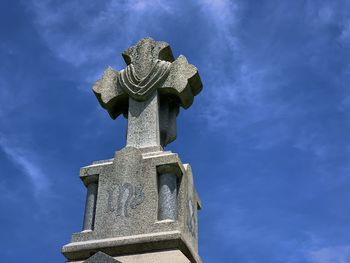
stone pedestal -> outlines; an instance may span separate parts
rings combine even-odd
[[[63,247],[62,252],[69,262],[84,262],[99,251],[123,263],[134,262],[201,262],[198,252],[198,238],[197,211],[200,207],[200,200],[194,187],[192,173],[190,165],[182,163],[177,154],[167,151],[143,148],[126,147],[116,153],[114,159],[96,162],[81,169],[80,176],[88,189],[87,206],[84,222],[84,231],[72,235],[71,242]],[[97,184],[97,187],[89,187],[90,183]]]

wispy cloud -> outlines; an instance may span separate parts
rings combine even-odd
[[[272,216],[268,218],[265,223],[252,220],[252,215],[257,216],[258,209],[253,211],[248,207],[240,207],[234,204],[227,206],[227,204],[222,206],[218,205],[210,206],[210,209],[214,211],[217,209],[219,215],[224,210],[226,216],[217,218],[212,226],[213,236],[219,240],[230,239],[229,243],[223,244],[223,248],[228,252],[234,248],[238,251],[244,252],[239,257],[241,261],[252,262],[249,252],[252,246],[254,247],[254,254],[259,255],[264,258],[262,262],[274,261],[279,262],[294,263],[305,262],[305,248],[308,247],[309,241],[292,234],[287,229],[277,231],[273,231],[272,228],[277,229],[279,222],[275,221],[276,225],[269,221],[275,218]],[[279,246],[279,251],[273,251],[269,248]],[[289,215],[288,219],[293,223],[293,216]],[[284,214],[280,216],[284,219]],[[261,214],[257,217],[261,218]],[[293,254],[289,252],[293,250]],[[210,203],[206,205],[211,205]]]
[[[197,0],[199,6],[202,14],[204,16],[214,25],[216,36],[216,40],[220,40],[211,43],[213,49],[217,50],[220,46],[228,46],[232,51],[239,52],[239,42],[236,35],[234,32],[238,25],[240,17],[241,5],[240,1],[221,0],[213,1],[208,0],[200,1]]]
[[[240,129],[248,127],[252,124],[268,119],[279,117],[289,111],[288,106],[294,106],[275,99],[271,95],[279,91],[286,83],[281,65],[283,60],[270,44],[273,40],[269,38],[271,28],[264,37],[266,41],[260,41],[263,45],[257,46],[251,45],[256,41],[253,36],[245,35],[244,29],[246,26],[243,18],[246,11],[246,4],[242,1],[204,1],[201,5],[206,12],[205,14],[215,26],[215,33],[211,45],[206,46],[207,52],[204,57],[206,61],[204,76],[205,76],[206,100],[205,107],[201,108],[202,118],[206,119],[209,129],[216,130],[218,126],[234,129]]]
[[[13,163],[16,166],[23,171],[23,174],[29,178],[34,188],[36,194],[39,194],[48,190],[49,184],[48,178],[42,171],[38,163],[39,161],[37,155],[31,150],[22,148],[20,145],[16,145],[9,142],[2,136],[0,136],[0,148]]]
[[[231,48],[225,49],[226,56],[215,60],[215,56],[211,56],[208,60],[214,59],[215,62],[205,74],[214,76],[207,78],[206,87],[210,89],[207,93],[205,106],[201,108],[202,117],[208,121],[210,129],[216,132],[230,130],[229,134],[246,130],[248,135],[252,125],[262,122],[271,123],[270,127],[259,132],[255,137],[256,148],[267,148],[288,141],[294,141],[296,146],[303,151],[309,150],[320,158],[327,158],[336,147],[327,142],[321,142],[319,138],[328,136],[329,131],[311,125],[305,128],[304,121],[317,111],[322,112],[326,115],[337,108],[327,108],[329,102],[322,102],[314,99],[321,96],[321,91],[330,95],[344,111],[349,109],[348,89],[343,85],[349,81],[349,64],[346,58],[350,50],[348,45],[344,45],[348,39],[349,25],[344,5],[346,1],[340,1],[336,4],[331,1],[326,1],[319,5],[315,5],[308,1],[303,4],[297,2],[292,5],[284,3],[273,3],[256,6],[237,1],[234,9],[226,8],[222,17],[217,18],[222,22],[222,32],[231,32],[227,35],[235,35],[234,44],[237,49]],[[249,22],[248,15],[259,21],[259,25],[255,24],[252,29]],[[221,21],[231,9],[232,22]],[[255,8],[264,8],[263,13],[269,13],[269,16],[261,16]],[[337,98],[337,92],[343,92],[345,96]],[[342,54],[336,61],[334,53]],[[299,43],[293,43],[294,39],[298,39]],[[332,52],[323,52],[323,50],[332,50]],[[316,139],[315,133],[321,133]],[[327,75],[327,80],[320,80]],[[296,24],[296,17],[300,18]],[[313,99],[316,103],[310,104]]]
[[[345,45],[346,45],[350,44],[350,19],[348,20],[344,23],[344,25],[342,31],[339,38],[341,42]]]
[[[304,4],[269,3],[265,5],[255,6],[239,0],[198,1],[174,2],[154,0],[150,1],[122,1],[110,0],[103,3],[85,2],[78,0],[63,2],[59,5],[52,1],[32,0],[33,5],[29,7],[35,18],[35,26],[38,33],[56,57],[80,69],[84,67],[84,87],[78,89],[87,91],[85,83],[94,81],[99,78],[107,62],[117,63],[117,68],[125,67],[117,54],[130,44],[150,34],[167,35],[169,19],[176,22],[181,30],[188,14],[203,22],[200,29],[210,36],[195,44],[205,53],[196,55],[204,82],[203,106],[199,106],[200,121],[206,124],[209,131],[225,131],[224,127],[234,131],[248,129],[254,124],[265,121],[271,121],[270,129],[259,134],[261,138],[256,144],[258,148],[267,148],[287,140],[291,134],[287,132],[293,125],[297,125],[297,119],[308,112],[312,106],[304,104],[303,95],[310,86],[318,85],[318,83],[309,83],[309,75],[321,74],[333,76],[330,54],[322,52],[325,48],[334,47],[336,42],[345,44],[348,40],[349,23],[339,5],[326,1],[319,5],[312,4],[308,1]],[[331,32],[330,27],[341,27],[338,36]],[[348,110],[348,100],[344,99],[340,106]],[[260,8],[265,8],[262,13],[269,13],[269,16],[262,16],[256,11]],[[252,24],[248,17],[252,17],[259,24]],[[292,43],[294,39],[299,39],[302,44]],[[295,17],[302,17],[295,24]],[[277,124],[272,120],[283,120]]]
[[[316,156],[318,158],[322,159],[326,158],[331,151],[330,150],[331,145],[325,142],[325,135],[321,133],[318,131],[310,132],[303,129],[302,130],[299,135],[296,139],[296,142],[294,146],[298,149],[305,152],[310,152]]]
[[[58,7],[53,1],[33,0],[33,4],[28,8],[35,14],[35,24],[39,34],[56,56],[63,60],[68,62],[75,66],[80,66],[86,63],[99,60],[104,59],[108,56],[115,57],[116,50],[120,50],[125,48],[125,43],[129,43],[145,36],[146,29],[153,26],[152,23],[158,16],[169,14],[172,9],[171,4],[156,0],[150,1],[120,1],[112,0],[101,3],[81,1],[80,0],[63,2]],[[71,28],[66,28],[68,20]]]
[[[311,263],[346,263],[350,262],[350,245],[346,245],[342,246],[325,247],[308,252],[307,256]]]
[[[16,124],[17,118],[13,118],[13,112],[17,111],[19,106],[25,104],[25,96],[21,96],[15,97],[12,93],[11,87],[7,81],[5,81],[4,77],[0,75],[0,105],[1,103],[0,112],[0,152],[3,152],[7,157],[17,168],[23,172],[23,175],[28,177],[34,187],[35,194],[39,194],[47,191],[50,183],[40,167],[41,160],[35,150],[25,146],[26,142],[23,135],[17,130],[11,127]],[[6,135],[11,134],[11,137]]]

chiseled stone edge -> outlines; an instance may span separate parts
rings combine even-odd
[[[115,257],[112,258],[122,262],[119,263],[149,263],[172,262],[191,263],[189,259],[178,249],[173,249],[169,250],[164,250],[153,252],[140,253],[124,255]],[[68,263],[85,263],[85,261],[78,260],[78,261],[74,260],[72,261],[65,261]],[[103,252],[99,252],[97,253],[101,253]]]
[[[184,164],[183,165],[183,166],[186,172],[186,174],[191,173],[192,177],[192,184],[194,188],[195,197],[197,202],[197,209],[200,210],[202,209],[202,202],[196,189],[194,186],[195,186],[194,182],[194,178],[193,177],[191,165],[187,163],[186,163]]]
[[[123,237],[94,240],[89,241],[75,242],[65,245],[62,249],[63,255],[69,260],[83,260],[89,257],[91,253],[101,251],[112,256],[117,256],[135,253],[142,253],[152,251],[159,251],[169,249],[178,249],[192,261],[190,262],[198,263],[202,262],[199,256],[192,248],[180,231],[170,231],[168,232],[162,232],[158,233],[129,236]]]
[[[167,250],[152,252],[137,254],[128,255],[115,257],[116,259],[121,261],[124,263],[165,263],[163,262],[172,263],[191,263],[189,259],[178,249],[174,249],[172,250]]]
[[[116,259],[100,251],[94,254],[94,255],[90,257],[86,260],[81,263],[95,263],[99,262],[108,263],[123,263]]]

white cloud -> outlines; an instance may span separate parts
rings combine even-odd
[[[295,113],[301,109],[295,107],[295,103],[279,100],[278,96],[290,79],[288,66],[299,62],[290,57],[295,54],[289,50],[275,50],[273,38],[268,35],[262,46],[247,46],[240,37],[243,30],[241,20],[245,7],[242,1],[219,0],[215,1],[205,0],[193,0],[189,4],[195,4],[199,11],[199,15],[209,21],[210,37],[203,44],[206,52],[203,56],[202,68],[206,71],[200,73],[205,79],[202,103],[200,110],[201,117],[211,130],[218,130],[217,126],[229,126],[234,129],[240,129],[261,121],[275,118],[279,118],[287,113]],[[63,60],[76,66],[82,67],[89,63],[94,64],[102,59],[109,57],[118,62],[118,66],[123,67],[121,60],[117,53],[147,34],[152,28],[156,28],[160,32],[165,29],[158,25],[168,17],[181,19],[182,15],[187,14],[179,3],[171,3],[167,1],[154,0],[150,1],[124,1],[108,0],[102,8],[94,2],[76,0],[63,2],[56,4],[51,0],[32,0],[33,5],[31,9],[35,16],[35,23],[38,32],[56,56]],[[333,5],[325,4],[316,8],[310,4],[307,19],[314,21],[315,26],[324,26],[337,18]],[[266,135],[262,141],[270,141],[269,146],[261,142],[258,147],[267,147],[285,140],[287,127],[282,125],[275,125]],[[92,82],[99,78],[105,65],[98,68],[88,68],[85,81]],[[278,27],[267,28],[267,34],[278,37]],[[343,38],[346,39],[347,32],[344,27]],[[254,35],[249,41],[254,42]],[[285,5],[281,4],[277,10]],[[90,90],[84,88],[79,90]]]
[[[0,138],[0,148],[14,164],[24,172],[24,175],[28,177],[32,183],[34,187],[36,195],[46,191],[49,185],[48,179],[41,169],[39,165],[38,166],[39,159],[33,151],[28,149],[25,149],[20,146],[12,144],[8,141],[2,136]]]
[[[341,102],[338,108],[340,109],[338,110],[345,112],[345,113],[350,115],[350,94],[345,94],[345,96],[344,98]],[[347,90],[346,92],[348,92]]]
[[[213,79],[209,79],[209,82],[205,88],[209,88],[208,94],[204,99],[206,102],[201,109],[202,117],[207,120],[209,129],[217,130],[217,126],[229,126],[233,129],[244,129],[253,124],[267,120],[277,119],[286,114],[292,112],[291,110],[294,106],[292,102],[287,102],[276,100],[272,95],[270,98],[269,94],[273,94],[279,90],[283,85],[285,81],[280,73],[280,69],[275,67],[274,64],[262,65],[254,61],[251,61],[255,59],[248,56],[245,59],[236,65],[236,72],[231,74],[226,75],[213,68],[212,73]],[[268,140],[270,143],[280,141],[274,132],[277,131],[281,136],[285,137],[285,133],[286,128],[279,125],[274,125],[269,131],[265,131],[265,136],[271,137],[267,134],[271,133],[273,140]],[[215,126],[210,124],[215,122]]]
[[[116,50],[123,50],[127,44],[146,36],[147,28],[152,26],[151,18],[155,18],[160,15],[169,14],[172,10],[173,6],[160,0],[123,2],[115,0],[107,1],[106,5],[99,9],[95,2],[82,1],[78,0],[72,1],[63,1],[58,5],[49,0],[32,0],[32,5],[28,7],[35,14],[35,25],[39,34],[57,57],[75,66],[80,66],[86,63],[110,56],[115,57]]]
[[[213,1],[209,0],[199,0],[198,4],[199,4],[201,8],[202,14],[204,16],[214,24],[216,29],[217,35],[220,39],[220,41],[216,41],[213,47],[216,52],[218,49],[218,43],[229,46],[232,51],[239,52],[239,42],[234,33],[235,29],[238,24],[240,17],[239,13],[241,8],[239,2],[240,1],[221,0],[217,0]]]
[[[230,126],[231,129],[241,129],[258,122],[273,118],[277,118],[286,112],[290,111],[291,103],[281,102],[268,95],[278,91],[287,81],[283,76],[283,63],[286,57],[280,58],[268,43],[258,48],[265,51],[252,50],[242,38],[242,27],[241,20],[245,7],[245,3],[241,1],[233,1],[222,0],[218,1],[200,1],[202,13],[215,25],[215,34],[210,41],[207,52],[204,57],[206,61],[205,67],[206,73],[204,87],[206,90],[205,102],[201,108],[201,115],[207,122],[209,129],[217,131],[218,126]],[[279,139],[272,134],[276,142],[283,139]],[[263,61],[261,59],[261,54],[264,54]],[[278,129],[285,130],[281,125]]]
[[[350,43],[350,20],[347,20],[344,24],[342,28],[342,29],[339,39],[341,43],[345,45],[349,45]]]
[[[34,187],[34,192],[37,194],[46,192],[48,190],[49,182],[46,176],[42,171],[39,165],[41,161],[36,151],[24,145],[28,145],[27,137],[17,130],[12,128],[18,119],[13,117],[13,112],[17,112],[18,108],[26,104],[27,92],[30,92],[29,88],[19,95],[13,96],[11,87],[0,75],[0,105],[1,103],[0,112],[0,152],[3,152],[12,163],[18,168],[23,171],[23,174],[29,178]]]
[[[89,63],[93,64],[104,58],[113,58],[119,63],[116,67],[124,67],[116,53],[143,37],[147,36],[149,31],[153,32],[155,27],[159,31],[163,30],[160,23],[170,17],[180,17],[187,14],[186,8],[180,10],[181,4],[158,0],[146,1],[139,0],[122,2],[115,0],[110,0],[101,8],[96,7],[92,15],[88,15],[96,3],[77,0],[60,2],[59,6],[50,0],[33,0],[30,9],[35,16],[35,24],[37,31],[47,45],[58,58],[75,66],[81,67]],[[239,18],[239,7],[238,2],[225,0],[207,1],[192,1],[199,9],[200,15],[213,24],[215,37],[205,43],[207,52],[205,56],[205,61],[214,61],[206,67],[216,69],[215,58],[220,47],[229,48],[229,53],[234,52],[236,56],[239,51],[239,42],[233,32]],[[220,89],[224,90],[219,94],[214,91],[209,94],[210,98],[215,96],[215,101],[209,100],[210,108],[216,108],[204,116],[210,120],[217,119],[225,125],[224,118],[231,110],[229,104],[236,101],[236,86],[232,87],[229,79],[223,79]],[[92,82],[99,78],[104,67],[98,69],[94,68],[87,70],[85,81]],[[245,96],[245,94],[252,89],[245,87],[240,90],[240,98],[249,99],[253,101],[252,94]],[[208,90],[210,83],[205,83]],[[187,7],[185,2],[182,8]]]
[[[324,159],[329,156],[328,155],[328,154],[333,151],[330,151],[331,146],[327,143],[325,141],[325,134],[318,132],[315,131],[311,132],[310,131],[306,129],[302,129],[299,133],[297,137],[295,142],[294,147],[304,152],[310,152],[320,159]]]
[[[344,246],[325,247],[323,248],[317,249],[310,252],[309,251],[307,256],[311,263],[346,263],[350,262],[350,245],[346,245]]]
[[[334,11],[332,7],[332,6],[325,4],[323,6],[322,5],[318,11],[318,16],[320,21],[324,23],[331,23],[334,18]]]
[[[144,37],[155,28],[159,31],[163,31],[161,23],[169,17],[181,19],[181,15],[188,15],[186,9],[187,5],[169,1],[154,0],[146,1],[141,0],[131,1],[124,1],[110,0],[100,6],[94,2],[75,0],[56,3],[52,0],[31,0],[28,5],[28,9],[35,15],[35,25],[38,33],[57,57],[74,65],[79,66],[89,61],[112,55],[116,51]],[[231,29],[236,23],[239,16],[237,15],[239,8],[237,1],[220,0],[216,1],[195,1],[191,3],[196,3],[201,11],[201,15],[215,24],[217,34],[222,39],[221,43],[228,44],[232,48],[236,48],[237,42]]]

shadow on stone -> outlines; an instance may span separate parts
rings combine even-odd
[[[89,258],[85,261],[83,262],[86,263],[123,263],[119,261],[108,255],[104,253],[99,251],[100,252],[98,252]]]

